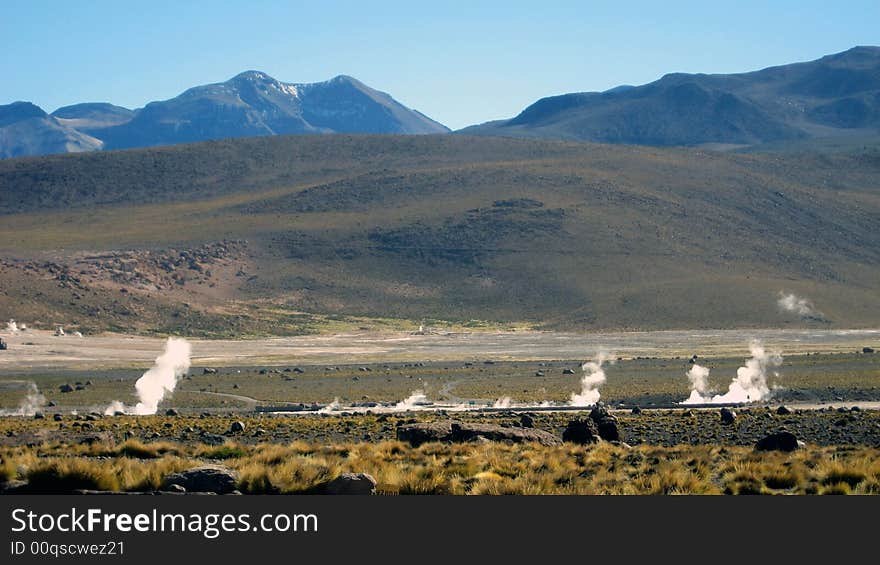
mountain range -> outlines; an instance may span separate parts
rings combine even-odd
[[[707,144],[734,146],[753,145],[823,138],[877,138],[880,126],[880,47],[856,47],[847,51],[808,62],[778,66],[741,74],[668,74],[656,81],[640,86],[622,86],[603,92],[572,93],[542,98],[513,118],[465,128],[462,132],[471,135],[534,137],[583,141],[664,146],[689,146]]]
[[[642,86],[623,85],[603,92],[570,93],[542,98],[512,118],[464,128],[455,133],[485,136],[528,137],[621,144],[664,146],[704,146],[715,149],[778,147],[796,148],[815,143],[857,143],[880,140],[880,47],[863,46],[808,62],[789,64],[741,74],[670,74]],[[225,82],[193,87],[172,99],[153,102],[135,111],[105,103],[84,103],[61,108],[50,114],[29,102],[18,102],[0,107],[0,158],[57,153],[120,149],[185,143],[227,138],[275,135],[339,133],[388,134],[448,134],[447,127],[346,75],[313,84],[283,83],[260,71],[246,71]]]
[[[339,133],[429,134],[449,132],[448,128],[401,104],[385,93],[373,89],[351,77],[339,76],[327,81],[309,84],[283,83],[259,71],[246,71],[225,82],[194,87],[169,100],[152,102],[140,109],[132,110],[106,103],[85,103],[60,108],[50,115],[32,103],[18,102],[0,107],[0,158],[70,152],[120,149],[185,143],[216,139],[272,135]]]

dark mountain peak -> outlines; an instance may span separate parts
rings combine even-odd
[[[38,106],[30,102],[22,101],[17,101],[7,105],[0,105],[0,127],[12,124],[16,122],[31,118],[44,118],[48,114]]]

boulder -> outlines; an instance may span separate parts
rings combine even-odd
[[[632,414],[635,415],[639,415],[642,413],[642,409],[638,406],[634,406],[631,411]]]
[[[575,371],[574,370],[569,368],[565,368],[564,370],[563,368],[562,374],[567,375],[571,375],[575,374]]]
[[[520,423],[521,427],[526,428],[534,428],[534,419],[528,414],[522,414],[520,418]]]
[[[175,409],[174,408],[170,408],[165,411],[166,416],[178,416],[179,412]]]
[[[451,422],[447,421],[445,422],[415,423],[404,424],[397,427],[396,434],[398,440],[407,442],[415,448],[424,443],[436,441],[448,441],[451,434]]]
[[[616,418],[610,417],[603,419],[597,423],[597,429],[600,438],[606,441],[621,441],[621,437],[620,432]]]
[[[210,375],[217,374],[217,369],[213,368],[209,368],[205,367],[207,368],[203,368],[203,374],[206,375]]]
[[[331,495],[371,495],[376,493],[376,481],[371,475],[364,473],[343,473],[332,480],[319,486],[319,492]]]
[[[209,492],[219,494],[227,494],[236,490],[237,473],[225,467],[212,465],[205,465],[169,475],[164,478],[162,485],[162,490],[169,490],[174,485],[180,486],[187,492]]]
[[[593,420],[586,418],[578,418],[568,422],[567,426],[563,433],[562,438],[564,442],[580,444],[593,444],[601,441],[598,430]]]
[[[74,391],[74,388],[69,384],[64,384],[59,386],[59,391],[62,393],[69,393]]]
[[[59,422],[63,420],[63,416],[61,414],[57,413],[56,412],[53,416],[53,420],[57,422]]]
[[[720,417],[722,424],[731,424],[735,422],[737,417],[736,413],[725,407],[720,409]]]
[[[781,405],[777,408],[776,413],[783,416],[792,414],[792,410],[783,405]]]
[[[501,441],[515,443],[536,442],[545,446],[561,445],[559,438],[545,431],[532,428],[522,428],[506,427],[490,424],[464,423],[452,423],[450,439],[454,442],[467,442],[476,437],[482,437],[491,441]]]
[[[757,442],[755,449],[759,451],[780,451],[789,452],[794,451],[803,446],[803,443],[798,441],[797,437],[792,433],[788,431],[781,431],[766,436]]]
[[[402,441],[408,441],[414,448],[426,442],[436,441],[457,442],[461,443],[473,441],[479,437],[492,441],[503,441],[515,443],[520,443],[534,441],[546,446],[559,445],[560,441],[557,437],[545,431],[532,428],[505,427],[491,424],[463,423],[446,422],[414,423],[400,425],[397,429],[397,438]]]
[[[229,429],[229,433],[241,433],[245,431],[245,424],[240,421],[236,421],[231,424]]]

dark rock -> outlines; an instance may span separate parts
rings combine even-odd
[[[236,421],[231,424],[229,429],[229,433],[241,433],[245,431],[245,424],[240,421]]]
[[[61,414],[57,413],[53,415],[53,420],[57,422],[59,422],[63,420],[63,416]]]
[[[536,377],[544,377],[545,375],[544,371],[538,370],[540,371],[536,371],[535,374]]]
[[[534,419],[530,415],[526,414],[522,414],[520,418],[520,425],[524,428],[534,428]]]
[[[470,423],[452,423],[450,439],[454,442],[466,442],[475,437],[480,436],[492,441],[500,441],[516,443],[535,442],[545,446],[561,445],[559,438],[545,431],[532,428],[506,428],[498,425]]]
[[[567,375],[571,375],[575,374],[575,371],[574,370],[569,368],[565,368],[564,370],[563,368],[562,374]]]
[[[789,452],[797,450],[802,445],[793,433],[786,431],[782,431],[776,433],[770,434],[758,441],[755,447],[757,451],[780,451]]]
[[[34,417],[35,420],[41,420],[46,418],[42,412],[35,412]]]
[[[578,418],[568,422],[567,426],[563,433],[562,438],[564,442],[580,444],[592,444],[600,442],[601,438],[595,423],[591,418]]]
[[[616,418],[611,417],[607,417],[598,422],[597,425],[598,433],[601,438],[606,441],[621,441],[620,432]]]
[[[298,373],[300,374],[304,373],[304,371],[303,369],[299,367],[295,367],[293,370],[294,373]]]
[[[46,405],[48,407],[55,407],[56,405],[57,404],[53,401],[49,401]]]
[[[185,488],[180,484],[169,484],[162,490],[165,492],[174,493],[178,493],[183,494],[187,492]]]
[[[213,368],[203,368],[203,374],[206,375],[211,375],[216,374],[218,373],[217,369]]]
[[[236,488],[237,474],[232,470],[225,467],[211,465],[207,465],[168,475],[163,481],[162,486],[163,490],[167,490],[172,485],[178,485],[188,492],[210,492],[218,494],[225,494],[233,492]]]
[[[166,416],[179,416],[179,412],[175,409],[174,408],[170,408],[165,412]]]
[[[371,495],[376,493],[376,481],[371,475],[364,473],[343,473],[332,480],[319,486],[319,492],[331,495]]]
[[[69,384],[64,384],[59,386],[59,391],[62,393],[69,393],[74,391],[74,388]]]
[[[875,351],[873,348],[869,347],[863,347],[862,349],[862,353],[869,354],[871,354],[875,352]]]
[[[782,405],[777,408],[776,413],[779,415],[788,415],[792,414],[792,410],[783,405]]]
[[[216,434],[208,433],[203,433],[200,438],[203,444],[215,446],[223,444],[227,440],[224,436]]]
[[[737,418],[737,416],[735,412],[725,407],[720,409],[720,417],[722,424],[731,424],[735,422]]]
[[[398,426],[396,433],[398,440],[410,443],[414,448],[424,443],[438,441],[449,441],[451,433],[451,422],[444,422],[416,423],[409,423]]]
[[[640,407],[636,406],[632,408],[631,413],[634,415],[639,415],[642,413],[642,409]]]

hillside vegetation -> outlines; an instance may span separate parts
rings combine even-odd
[[[880,151],[868,149],[820,154],[724,154],[694,149],[671,149],[464,136],[358,136],[324,135],[238,139],[159,148],[0,161],[0,315],[33,322],[76,324],[95,329],[204,333],[287,333],[305,331],[299,322],[312,315],[520,322],[536,327],[582,330],[815,325],[819,327],[875,326],[880,316],[877,282],[880,278]],[[776,300],[782,290],[809,298],[824,316],[807,320],[777,311]]]

